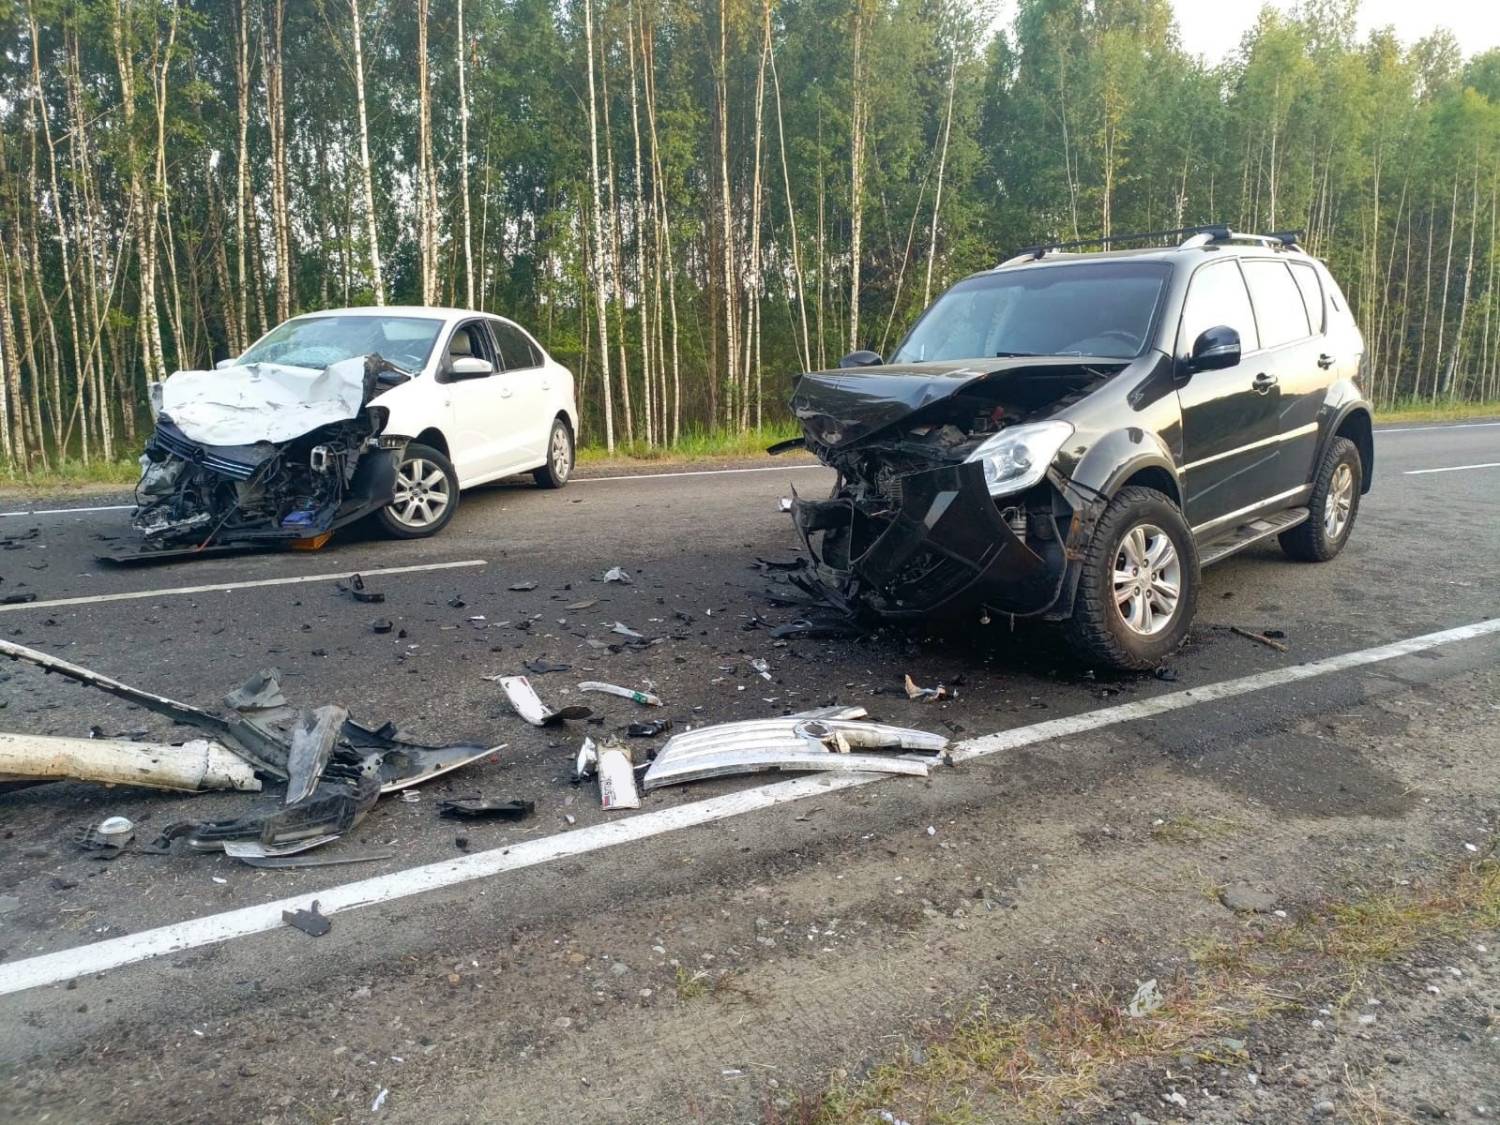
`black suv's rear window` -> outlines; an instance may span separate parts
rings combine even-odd
[[[1018,355],[1083,355],[1125,359],[1141,354],[1149,341],[1152,322],[1170,271],[1162,262],[1103,261],[1041,266],[978,276],[959,283],[938,299],[915,326],[890,359],[892,363],[985,358]]]

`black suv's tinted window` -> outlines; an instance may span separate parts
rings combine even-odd
[[[512,325],[497,321],[491,323],[506,370],[513,371],[535,367],[539,365],[529,341],[521,331]]]
[[[1282,262],[1265,260],[1246,260],[1243,264],[1260,333],[1262,347],[1270,348],[1309,336],[1311,331],[1305,306],[1301,294],[1286,265]]]
[[[1128,359],[1143,352],[1168,271],[1162,262],[1114,262],[1028,267],[966,279],[941,296],[916,325],[891,358],[891,363],[985,358],[1014,355],[1084,355]]]
[[[1220,326],[1229,326],[1239,333],[1242,352],[1247,353],[1258,349],[1259,343],[1255,319],[1243,278],[1235,261],[1227,260],[1200,267],[1193,275],[1184,307],[1178,346],[1179,354],[1188,354],[1198,336],[1207,329]]]
[[[1293,276],[1302,294],[1313,334],[1323,333],[1325,327],[1325,309],[1322,288],[1315,269],[1309,263],[1293,262],[1289,264]]]

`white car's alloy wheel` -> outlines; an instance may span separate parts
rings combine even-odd
[[[426,528],[440,521],[452,501],[449,480],[441,468],[425,458],[415,457],[402,462],[398,469],[394,497],[389,509],[395,521],[414,530]]]

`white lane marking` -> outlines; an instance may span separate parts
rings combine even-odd
[[[777,466],[713,470],[669,471],[650,473],[609,476],[573,478],[575,483],[595,483],[611,481],[644,480],[649,479],[775,472],[802,471],[815,469],[829,471],[827,465],[799,463]]]
[[[1467,465],[1404,471],[1404,475],[1420,475],[1492,468],[1500,468],[1500,462],[1492,462]]]
[[[1426,425],[1402,427],[1382,427],[1377,425],[1374,431],[1377,434],[1402,433],[1415,433],[1467,428],[1487,428],[1500,426],[1500,421],[1494,422],[1450,423],[1437,423]]]
[[[271,902],[202,917],[0,965],[0,996],[110,970],[165,954],[260,933],[283,926],[281,912],[317,900],[323,914],[335,914],[700,825],[810,797],[887,780],[886,775],[854,774],[775,782],[708,799],[610,821],[569,832],[445,860]],[[1271,688],[1500,632],[1500,619],[1491,619],[1337,656],[1001,732],[962,742],[954,751],[955,760],[967,760]]]
[[[135,505],[110,505],[103,506],[50,509],[19,510],[4,512],[0,512],[0,518],[10,518],[21,517],[114,511],[131,510]]]
[[[239,581],[174,588],[158,589],[75,597],[0,606],[0,613],[173,596],[232,591],[240,589],[299,584],[348,578],[356,574],[369,577],[481,566],[487,565],[487,560],[474,559],[386,568],[353,570],[258,580]]]

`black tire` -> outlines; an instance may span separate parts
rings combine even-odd
[[[571,429],[564,417],[560,416],[553,420],[547,444],[547,463],[532,472],[535,480],[541,488],[558,489],[566,486],[573,470],[575,455],[574,441]]]
[[[439,533],[452,518],[459,505],[460,495],[457,474],[449,458],[437,449],[415,442],[407,445],[398,464],[397,477],[397,500],[375,513],[374,519],[386,535],[399,539],[423,539]],[[433,495],[447,496],[440,511],[434,511]],[[414,485],[421,485],[424,490],[421,495],[407,498]],[[442,477],[440,483],[433,480],[434,471]]]
[[[1312,562],[1328,561],[1338,555],[1348,541],[1357,516],[1363,481],[1363,465],[1357,446],[1347,438],[1337,437],[1330,443],[1314,479],[1314,489],[1308,506],[1310,514],[1307,520],[1278,537],[1285,554],[1294,560]]]
[[[1198,591],[1199,563],[1195,540],[1178,507],[1165,494],[1146,487],[1132,486],[1121,490],[1108,504],[1084,553],[1072,615],[1063,630],[1073,650],[1089,663],[1121,670],[1142,671],[1153,669],[1184,642],[1195,613]],[[1128,568],[1132,565],[1126,554],[1126,538],[1137,528],[1143,529],[1141,544],[1154,548],[1156,536],[1146,536],[1145,529],[1152,528],[1168,540],[1175,553],[1178,597],[1163,625],[1148,633],[1128,623],[1116,595],[1115,578],[1118,561]],[[1164,587],[1152,582],[1150,592],[1138,592],[1132,599],[1132,615],[1141,615],[1143,627],[1152,628]],[[1172,564],[1164,566],[1164,579]]]

